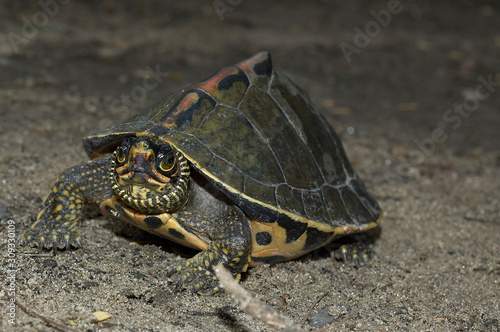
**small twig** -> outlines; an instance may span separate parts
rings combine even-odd
[[[317,304],[325,297],[330,293],[328,292],[326,292],[320,296],[310,307],[309,309],[304,316],[301,322],[300,323],[301,325],[305,324],[311,313]]]
[[[50,319],[40,315],[36,313],[30,309],[21,304],[16,300],[15,301],[16,306],[20,308],[22,310],[27,314],[29,315],[40,319],[50,326],[56,327],[57,328],[63,331],[74,332],[79,332],[79,331],[67,326]]]
[[[304,332],[306,331],[294,323],[290,318],[279,313],[259,300],[255,298],[241,286],[238,283],[220,262],[215,268],[215,273],[217,276],[221,285],[239,304],[241,309],[248,314],[255,317],[266,324],[278,330],[289,332]]]

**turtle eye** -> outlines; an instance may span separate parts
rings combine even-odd
[[[160,155],[159,158],[158,166],[159,170],[166,173],[172,171],[175,165],[176,160],[174,152],[170,152],[164,155]]]
[[[126,162],[127,158],[127,154],[125,148],[124,148],[120,146],[120,147],[117,148],[115,152],[115,157],[118,164],[123,164]]]

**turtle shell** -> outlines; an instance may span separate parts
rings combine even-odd
[[[136,136],[152,138],[170,143],[183,153],[197,171],[221,190],[250,217],[263,224],[276,223],[286,230],[287,242],[292,242],[305,233],[307,228],[311,226],[329,236],[334,232],[343,233],[365,230],[375,226],[381,215],[381,210],[376,202],[367,191],[349,163],[339,138],[333,129],[315,109],[306,94],[286,77],[274,72],[269,52],[260,52],[251,58],[236,65],[225,68],[197,84],[175,93],[126,122],[103,133],[84,138],[84,146],[91,159],[111,152],[124,138]]]

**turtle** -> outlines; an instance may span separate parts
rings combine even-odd
[[[274,71],[270,53],[263,51],[233,66],[226,67],[198,83],[174,93],[118,126],[83,139],[83,146],[91,160],[62,171],[44,202],[44,207],[23,237],[26,244],[55,251],[81,246],[80,225],[84,203],[97,203],[102,213],[183,245],[198,250],[197,254],[172,269],[172,280],[178,289],[187,289],[199,294],[214,295],[225,294],[215,275],[215,266],[221,262],[238,281],[249,266],[287,261],[306,254],[344,235],[368,230],[377,226],[382,216],[382,210],[350,164],[338,135],[314,107],[307,94],[287,77]]]

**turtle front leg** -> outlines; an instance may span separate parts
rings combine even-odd
[[[251,243],[250,227],[247,219],[243,213],[235,208],[234,210],[230,211],[224,220],[218,220],[214,237],[208,248],[174,269],[174,273],[173,280],[176,284],[178,289],[181,288],[189,289],[201,295],[222,295],[226,292],[220,286],[214,271],[216,265],[221,262],[232,274],[239,281],[241,272],[245,271],[248,265],[249,255]]]
[[[23,243],[42,248],[53,249],[54,253],[57,248],[81,247],[81,238],[79,226],[82,216],[82,212],[85,202],[99,202],[111,196],[111,190],[109,182],[109,159],[105,158],[92,161],[70,168],[61,173],[54,186],[44,202],[45,207],[37,216],[37,220],[23,236]]]

